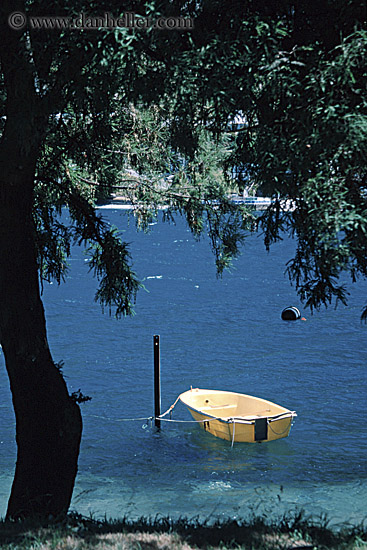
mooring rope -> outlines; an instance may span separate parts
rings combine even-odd
[[[180,396],[179,395],[173,405],[170,406],[165,413],[161,414],[158,418],[159,419],[164,419],[162,418],[168,414],[168,413],[172,413],[172,411],[179,400],[180,398]]]
[[[297,416],[296,412],[294,411],[286,411],[288,412],[281,413],[275,416],[273,416],[268,419],[270,421],[268,422],[273,422],[279,419],[281,419],[281,417],[287,418],[290,415],[292,419]]]
[[[209,422],[215,420],[224,420],[219,417],[210,417],[210,419],[196,420],[180,420],[170,419],[166,419],[159,417],[157,417],[157,420],[161,420],[165,422],[180,423],[200,423]]]
[[[270,429],[275,435],[280,436],[287,432],[290,428],[292,424],[292,420],[293,418],[291,416],[290,423],[283,432],[279,432],[279,433],[274,430],[273,429],[271,425],[271,421],[270,423],[268,419],[268,425]]]
[[[119,419],[102,416],[101,415],[89,414],[90,415],[86,415],[86,417],[92,417],[110,421],[115,422],[120,422],[141,421],[152,421],[154,420],[154,416],[147,417],[129,418],[117,418]]]
[[[159,420],[164,422],[181,423],[200,423],[207,422],[209,419],[201,420],[179,420],[163,418],[163,416],[170,412],[170,408],[165,414],[158,417],[151,416],[149,417],[127,418],[122,418],[116,419],[94,414],[87,415],[87,416],[115,422],[124,422],[141,421],[152,422],[155,420]],[[209,421],[216,420],[220,420],[220,417],[212,417]]]
[[[142,421],[153,424],[153,421],[159,421],[183,424],[202,423],[218,420],[226,421],[230,424],[233,423],[232,438],[232,448],[235,440],[235,428],[236,420],[240,423],[253,424],[255,420],[247,421],[239,417],[226,418],[218,417],[212,417],[201,420],[177,420],[170,418],[164,418],[167,414],[171,415],[173,410],[181,397],[179,395],[174,403],[163,413],[157,417],[151,416],[147,417],[125,418],[113,418],[100,415],[91,414],[86,416],[88,416],[114,422],[127,422]],[[279,433],[272,428],[271,423],[285,414],[290,414],[288,413],[284,413],[272,418],[268,418],[267,422],[270,429],[275,435],[280,436],[284,434],[291,427],[287,426],[283,432]],[[292,424],[293,416],[297,416],[295,412],[291,411],[291,415],[290,424]]]
[[[146,421],[160,420],[164,420],[166,421],[168,420],[163,418],[169,413],[172,413],[172,411],[179,400],[180,396],[178,396],[178,397],[174,403],[167,410],[167,411],[156,418],[153,416],[148,417],[126,418],[121,418],[117,419],[104,416],[100,415],[91,414],[86,416],[97,418],[98,418],[115,422]]]

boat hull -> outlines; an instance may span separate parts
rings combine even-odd
[[[213,390],[204,390],[196,388],[180,394],[180,400],[188,409],[194,419],[202,429],[216,437],[233,442],[243,442],[252,443],[262,441],[270,441],[280,439],[288,436],[296,413],[266,400],[243,394]]]

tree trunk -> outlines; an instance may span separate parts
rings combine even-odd
[[[14,31],[8,24],[8,15],[13,12],[25,12],[25,0],[0,0],[0,25],[1,29],[0,56],[6,95],[6,118],[5,127],[0,139],[0,337],[9,376],[16,421],[17,460],[14,480],[8,505],[7,518],[14,518],[57,516],[66,513],[69,507],[76,475],[82,425],[80,410],[76,402],[70,397],[62,375],[54,363],[47,342],[45,316],[40,296],[34,226],[32,214],[36,162],[40,153],[48,122],[48,112],[42,103],[34,59],[30,53],[26,30]]]
[[[36,126],[28,120],[23,120],[23,128],[16,116],[9,115],[0,146],[0,337],[8,371],[16,419],[16,438],[18,449],[16,470],[7,512],[7,518],[15,518],[55,516],[66,513],[69,507],[76,475],[82,424],[79,406],[69,395],[64,379],[53,361],[47,342],[45,317],[39,289],[38,268],[35,247],[32,207],[35,167],[41,139]]]

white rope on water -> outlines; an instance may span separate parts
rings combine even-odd
[[[154,416],[149,417],[127,418],[121,418],[117,419],[91,414],[86,417],[92,417],[115,422],[119,422],[142,421],[149,421],[153,422],[155,420],[160,420],[164,422],[179,423],[201,423],[208,422],[208,419],[198,420],[183,420],[167,419],[162,417],[167,414],[170,410],[160,416],[155,418]],[[219,417],[211,417],[209,421],[218,420],[224,420]]]
[[[110,421],[115,422],[125,422],[140,421],[153,422],[153,420],[163,420],[167,421],[168,420],[163,418],[163,417],[172,412],[173,409],[179,400],[179,395],[173,405],[171,405],[167,411],[156,418],[153,416],[148,417],[126,418],[119,418],[119,419],[107,417],[105,416],[92,414],[88,415],[85,416],[89,417],[92,417]],[[182,421],[180,422],[184,422],[186,421]]]
[[[91,414],[86,417],[92,417],[110,421],[115,422],[126,422],[141,421],[152,422],[155,420],[160,420],[164,422],[179,423],[201,423],[208,422],[208,419],[198,420],[179,420],[162,418],[163,415],[155,418],[154,416],[149,417],[129,418],[123,418],[115,419],[98,415]],[[216,420],[224,420],[219,417],[211,417],[209,421]]]
[[[234,419],[232,419],[233,428],[232,433],[232,437],[231,448],[233,448],[235,437],[235,424],[236,424]]]
[[[172,414],[173,410],[180,398],[179,395],[176,400],[164,413],[157,417],[151,416],[147,417],[125,418],[113,418],[92,414],[86,416],[114,422],[130,422],[139,421],[150,422],[152,426],[154,420],[166,422],[185,424],[210,422],[216,420],[227,422],[233,424],[232,437],[232,446],[233,448],[235,437],[235,429],[236,419],[239,423],[254,424],[254,420],[246,420],[241,417],[224,418],[220,417],[211,417],[201,420],[177,420],[170,418],[163,418],[168,414]],[[282,435],[291,427],[287,426],[283,432],[279,433],[275,432],[271,426],[271,422],[278,420],[284,415],[291,414],[291,424],[293,419],[296,414],[293,410],[289,413],[283,413],[272,418],[268,418],[268,426],[275,435]]]
[[[91,414],[89,414],[84,416],[88,417],[92,417],[110,421],[115,422],[120,422],[141,421],[152,421],[154,420],[154,416],[148,417],[128,418],[117,418],[119,419],[107,417],[99,415]]]

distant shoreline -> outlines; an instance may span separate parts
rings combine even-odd
[[[253,207],[258,211],[266,210],[271,204],[272,200],[267,197],[244,197],[239,196],[233,198],[232,201],[235,204]],[[112,197],[104,203],[96,205],[96,209],[109,209],[130,210],[134,210],[138,209],[140,205],[136,205],[129,203],[125,197],[115,195],[117,196]],[[293,202],[289,200],[285,200],[281,202],[281,208],[285,211],[292,211],[296,209]],[[158,207],[159,210],[165,210],[169,208],[169,206],[163,205]]]

